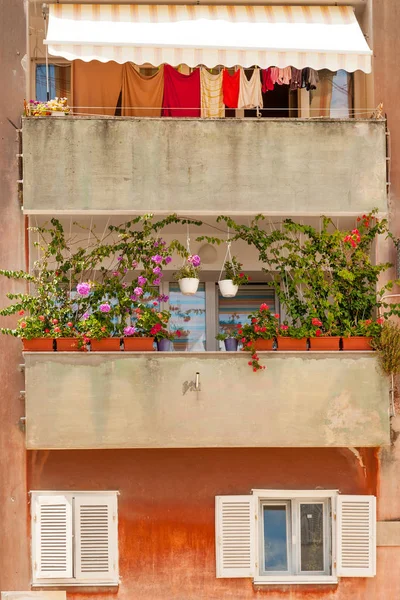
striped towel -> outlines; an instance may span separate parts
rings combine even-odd
[[[201,117],[224,117],[225,115],[223,100],[222,79],[223,74],[222,71],[218,74],[211,74],[205,67],[201,67]]]

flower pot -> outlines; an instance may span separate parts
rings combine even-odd
[[[256,351],[266,351],[273,350],[274,339],[259,339],[255,341],[254,346]]]
[[[181,339],[179,340],[174,340],[173,343],[173,347],[175,352],[184,352],[188,350],[189,343],[187,339]]]
[[[77,338],[57,338],[56,341],[56,347],[58,352],[68,351],[71,352],[75,352],[81,350],[83,350],[83,347],[79,349],[79,339]]]
[[[310,338],[310,350],[315,351],[335,351],[340,349],[340,336],[321,336],[317,337]]]
[[[342,337],[342,349],[345,351],[372,351],[371,342],[372,338],[363,336],[355,336],[351,337]]]
[[[35,338],[30,340],[22,339],[23,351],[32,352],[53,352],[53,338]]]
[[[112,337],[110,338],[103,338],[99,340],[92,339],[90,343],[91,347],[91,351],[98,352],[120,352],[120,337]]]
[[[154,341],[154,337],[124,337],[124,351],[135,351],[139,352],[148,351],[154,351],[153,343]]]
[[[170,340],[166,338],[162,338],[162,339],[156,341],[158,351],[163,352],[170,351],[171,349],[171,342]]]
[[[225,350],[228,351],[233,351],[231,352],[237,351],[238,345],[238,340],[234,338],[228,338],[224,340]]]
[[[180,279],[178,283],[179,283],[180,291],[185,295],[193,295],[197,292],[199,284],[199,279],[195,278],[183,278],[181,279]]]
[[[224,280],[222,280],[218,281],[218,284],[221,295],[228,298],[236,296],[238,289],[239,286],[234,284],[232,280],[228,279]]]
[[[300,338],[300,339],[282,336],[278,336],[277,341],[278,339],[278,351],[307,351],[308,349],[307,342],[307,338]]]

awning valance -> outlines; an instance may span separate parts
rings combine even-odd
[[[248,67],[255,65],[265,68],[271,66],[322,69],[371,72],[371,53],[351,6],[258,6],[176,5],[100,5],[56,4],[50,6],[49,24],[46,42],[50,55],[61,56],[69,60],[131,62],[141,65],[147,63],[157,66],[163,63],[174,65],[184,63],[192,67],[201,64],[211,67],[218,65]]]

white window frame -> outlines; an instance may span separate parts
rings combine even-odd
[[[334,523],[336,519],[336,501],[338,494],[338,490],[251,490],[254,497],[254,505],[256,524],[255,532],[256,560],[256,568],[254,576],[254,584],[308,584],[312,583],[329,584],[335,584],[338,580],[336,570],[336,536]],[[294,513],[299,511],[301,503],[316,503],[320,502],[324,504],[324,524],[327,528],[324,535],[326,547],[324,551],[325,559],[331,565],[329,574],[302,573],[285,575],[281,573],[266,574],[263,570],[263,549],[264,543],[262,525],[263,527],[262,509],[264,505],[279,503],[290,505],[289,532],[293,540],[300,542],[299,518]],[[289,565],[295,556],[295,552],[288,549]],[[329,503],[331,515],[326,512]],[[298,559],[300,562],[300,548],[297,552]],[[329,529],[329,536],[328,540],[326,534]],[[295,526],[292,531],[292,522]]]
[[[86,587],[95,586],[114,587],[119,585],[118,552],[118,491],[41,491],[35,490],[30,492],[31,512],[31,545],[32,567],[32,588],[59,587]],[[51,498],[52,496],[57,497],[64,496],[72,508],[71,514],[72,544],[72,577],[65,578],[61,577],[53,578],[40,578],[35,575],[36,569],[38,545],[37,514],[37,500],[41,497]],[[75,499],[85,497],[92,498],[95,504],[102,500],[110,504],[113,515],[112,521],[109,525],[109,550],[114,567],[112,576],[102,579],[91,576],[80,578],[76,577],[77,565],[78,558],[77,553],[77,542],[76,535],[77,529],[75,505]]]

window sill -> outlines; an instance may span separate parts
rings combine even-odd
[[[74,581],[70,582],[60,581],[54,581],[50,582],[36,582],[31,584],[31,589],[54,588],[58,589],[63,588],[72,588],[76,587],[83,588],[81,587],[90,588],[96,587],[109,588],[114,588],[119,587],[119,582],[102,582],[90,581],[82,582]]]
[[[298,577],[289,577],[285,578],[275,577],[262,578],[254,579],[252,584],[256,585],[311,585],[330,585],[328,584],[334,585],[338,584],[338,578],[334,576],[305,577]]]

